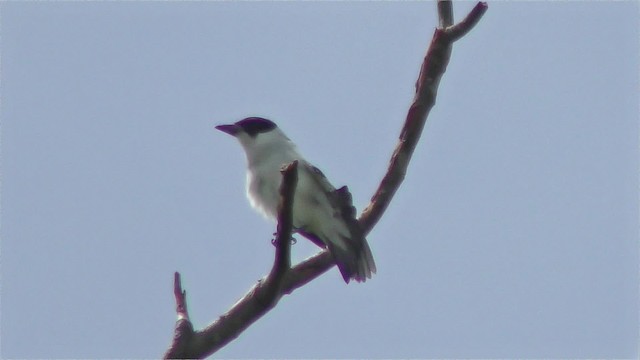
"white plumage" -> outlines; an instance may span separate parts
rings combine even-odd
[[[366,281],[376,269],[370,248],[355,218],[355,212],[351,204],[351,198],[346,187],[336,190],[318,169],[311,165],[300,155],[295,146],[274,123],[266,119],[253,117],[244,119],[234,124],[216,126],[217,129],[232,135],[238,139],[246,154],[248,166],[247,173],[247,195],[252,206],[269,218],[276,219],[280,196],[279,191],[282,175],[279,170],[285,165],[298,159],[298,181],[294,197],[293,212],[293,224],[296,231],[320,246],[328,248],[335,260],[346,283],[352,278],[358,281]]]

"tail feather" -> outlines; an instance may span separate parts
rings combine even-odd
[[[345,282],[348,283],[352,278],[358,282],[363,282],[371,278],[372,274],[376,273],[376,267],[371,250],[365,238],[362,242],[363,245],[359,252],[352,249],[344,249],[337,245],[303,229],[297,228],[296,232],[312,241],[315,244],[323,248],[327,248],[332,255]],[[347,238],[344,242],[349,243]]]
[[[335,191],[335,202],[339,205],[341,216],[347,227],[350,234],[350,238],[346,238],[346,243],[350,245],[351,249],[352,264],[351,269],[351,277],[358,282],[363,282],[371,278],[372,274],[376,272],[376,267],[371,250],[362,230],[359,223],[356,218],[356,210],[352,203],[352,197],[347,186],[343,186]],[[344,280],[348,283],[348,280]]]
[[[372,277],[372,274],[376,273],[376,266],[369,245],[363,237],[362,242],[363,246],[361,247],[360,251],[356,252],[352,249],[346,250],[342,249],[331,242],[327,241],[326,244],[338,267],[345,282],[348,283],[352,279],[358,282],[364,282]]]
[[[316,181],[316,189],[322,189],[325,196],[309,195],[321,207],[323,207],[324,219],[310,219],[306,218],[298,223],[296,231],[309,239],[316,244],[328,249],[338,267],[345,282],[349,283],[352,278],[358,282],[363,282],[370,278],[376,271],[376,267],[371,250],[359,223],[356,218],[356,210],[352,202],[351,194],[346,186],[336,189],[329,183],[319,170],[307,163],[303,163],[312,175],[308,179]]]

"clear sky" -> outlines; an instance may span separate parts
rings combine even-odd
[[[274,250],[269,240],[276,227],[250,209],[244,193],[245,163],[239,144],[213,127],[257,114],[275,120],[336,186],[349,185],[359,211],[366,205],[383,174],[413,95],[416,77],[437,21],[433,2],[250,2],[4,2],[0,5],[1,37],[1,356],[15,358],[153,358],[161,356],[170,342],[175,321],[172,281],[176,269],[183,274],[192,320],[199,329],[222,314],[270,269]],[[367,283],[345,285],[336,268],[282,300],[278,306],[217,355],[227,358],[327,358],[365,357],[408,358],[512,357],[633,358],[638,355],[638,173],[639,7],[637,2],[492,2],[480,24],[454,47],[451,61],[404,183],[382,220],[369,236],[379,273]],[[292,248],[295,261],[313,254],[317,250],[303,238]],[[473,7],[472,1],[455,4],[457,20]]]

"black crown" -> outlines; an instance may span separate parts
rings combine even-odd
[[[260,133],[264,133],[272,130],[278,126],[271,121],[267,119],[258,117],[249,117],[239,121],[235,124],[244,130],[244,132],[253,137]]]

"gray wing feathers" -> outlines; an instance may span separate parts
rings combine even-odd
[[[362,230],[356,218],[356,212],[355,208],[352,204],[352,197],[347,187],[344,186],[336,190],[328,181],[321,171],[308,163],[304,162],[304,166],[313,174],[312,178],[325,193],[334,211],[333,217],[339,219],[345,225],[349,232],[348,236],[339,235],[341,239],[331,239],[323,238],[323,234],[310,234],[316,237],[320,237],[327,247],[333,256],[344,279],[348,283],[351,278],[359,282],[364,282],[367,278],[371,278],[372,274],[376,272],[376,268],[372,253]],[[345,249],[335,244],[339,241],[347,245]],[[300,232],[303,236],[307,236],[304,232]]]
[[[372,253],[361,228],[356,218],[356,212],[355,208],[352,204],[352,197],[347,187],[344,186],[339,189],[334,191],[335,201],[336,207],[340,209],[340,214],[349,229],[351,236],[349,239],[345,239],[351,246],[356,255],[355,259],[354,268],[351,273],[353,278],[359,282],[364,282],[367,278],[371,278],[372,273],[376,273],[376,268]]]

